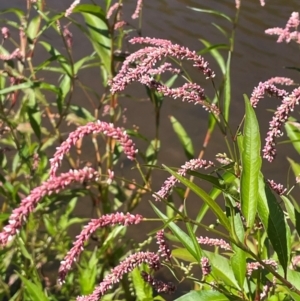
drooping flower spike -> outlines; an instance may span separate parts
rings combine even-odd
[[[135,225],[141,222],[143,218],[141,215],[134,215],[129,213],[125,214],[121,213],[113,213],[115,214],[110,214],[102,216],[97,219],[93,219],[86,225],[78,236],[76,236],[76,240],[73,244],[73,246],[67,254],[64,259],[61,263],[59,270],[59,277],[58,281],[61,285],[64,282],[66,275],[71,268],[72,263],[75,262],[83,250],[84,244],[95,231],[99,228],[106,227],[104,226],[122,225],[126,226],[131,225]]]
[[[120,281],[124,274],[131,272],[136,267],[143,263],[147,263],[151,269],[155,271],[160,268],[160,264],[159,257],[156,253],[150,252],[139,252],[134,254],[133,254],[128,257],[116,267],[111,270],[111,273],[106,276],[103,280],[95,289],[93,293],[87,296],[81,296],[76,299],[78,301],[98,301],[108,290],[112,288],[112,286]]]
[[[201,168],[207,169],[208,168],[214,166],[213,162],[200,159],[193,159],[189,161],[188,161],[183,165],[181,167],[178,171],[178,175],[185,176],[188,170],[195,170]],[[171,191],[178,181],[174,176],[170,176],[164,183],[160,190],[154,194],[153,195],[156,201],[159,201],[166,198],[170,195]]]
[[[286,122],[290,114],[294,109],[295,105],[299,104],[300,94],[300,88],[296,88],[290,93],[285,90],[278,89],[273,83],[280,84],[288,85],[292,85],[293,81],[290,79],[277,77],[263,83],[261,82],[254,90],[251,97],[250,101],[253,107],[257,107],[256,106],[259,100],[263,97],[265,93],[278,97],[281,101],[281,105],[277,108],[274,114],[272,119],[269,124],[269,130],[267,134],[266,141],[265,145],[263,149],[263,157],[270,162],[272,162],[276,156],[275,139],[283,135],[283,133],[281,129],[282,125]]]
[[[87,135],[91,134],[102,133],[107,136],[111,137],[117,140],[121,145],[126,156],[132,161],[135,157],[137,150],[133,142],[126,133],[125,131],[118,127],[114,127],[114,125],[109,123],[103,122],[99,120],[96,122],[91,122],[79,127],[74,131],[70,133],[68,138],[58,147],[52,159],[50,159],[50,176],[54,177],[58,168],[62,161],[65,154],[69,152],[72,146],[76,144],[77,141]]]
[[[122,67],[119,72],[110,82],[112,93],[123,91],[130,83],[137,81],[152,88],[155,88],[165,96],[169,96],[173,98],[181,98],[185,101],[202,104],[206,109],[216,114],[220,114],[218,108],[208,102],[204,94],[204,90],[197,84],[193,83],[187,83],[178,88],[172,89],[154,80],[152,76],[168,71],[174,73],[178,73],[178,69],[172,67],[168,62],[156,67],[158,62],[164,58],[171,57],[182,60],[184,59],[193,61],[193,66],[200,70],[204,74],[206,78],[212,78],[215,76],[214,72],[210,69],[207,61],[205,61],[203,57],[185,47],[175,44],[168,40],[151,38],[136,37],[129,41],[133,44],[149,44],[151,45],[137,51],[128,56],[123,63]]]
[[[27,197],[22,200],[18,208],[14,209],[11,214],[7,225],[5,226],[0,234],[0,245],[5,246],[16,234],[22,226],[27,219],[28,215],[32,212],[37,205],[40,200],[45,196],[57,193],[73,183],[82,183],[86,181],[97,181],[99,174],[95,170],[91,168],[86,167],[80,170],[71,170],[56,177],[53,177],[44,182],[38,187],[34,188]]]

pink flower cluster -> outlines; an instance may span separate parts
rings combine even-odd
[[[123,130],[118,127],[113,127],[115,125],[104,122],[98,120],[97,122],[91,122],[79,127],[69,135],[69,136],[57,149],[52,159],[50,159],[50,176],[54,177],[62,161],[65,154],[69,152],[72,146],[76,144],[77,141],[87,135],[92,134],[102,133],[117,140],[123,148],[124,152],[130,160],[134,160],[137,150],[133,142],[129,137]]]
[[[69,17],[73,12],[73,11],[77,5],[79,5],[81,0],[75,0],[71,5],[66,11],[65,13],[65,17]]]
[[[117,224],[126,226],[131,225],[135,225],[141,222],[143,218],[141,215],[134,215],[129,213],[125,214],[116,212],[116,213],[102,216],[97,219],[93,219],[86,225],[84,227],[80,234],[76,236],[76,240],[73,244],[73,246],[67,254],[64,259],[61,263],[59,270],[59,277],[58,281],[61,285],[64,281],[65,277],[67,273],[71,268],[72,263],[76,261],[83,249],[84,244],[95,231],[99,228],[107,226],[112,226]]]
[[[6,27],[2,27],[1,29],[1,33],[4,40],[8,39],[10,36],[10,32],[8,28]]]
[[[137,0],[137,2],[135,10],[132,16],[130,17],[133,19],[137,19],[139,16],[141,12],[143,3],[143,0]]]
[[[277,35],[278,37],[277,42],[280,43],[284,41],[288,43],[293,40],[297,42],[296,43],[300,44],[300,32],[298,32],[298,27],[300,23],[299,14],[298,12],[293,12],[286,25],[285,28],[281,28],[277,27],[268,29],[264,32],[267,34],[272,35]]]
[[[275,191],[278,195],[282,195],[287,191],[287,187],[286,189],[282,184],[278,184],[273,181],[268,179],[268,181],[267,179],[269,185],[271,189]]]
[[[100,285],[96,287],[93,293],[87,296],[81,296],[77,298],[77,301],[98,301],[100,297],[104,295],[107,291],[107,290],[111,289],[113,285],[119,282],[123,275],[132,271],[136,267],[143,263],[147,263],[154,272],[160,268],[160,264],[159,257],[156,253],[150,252],[139,252],[134,254],[133,254],[128,257],[116,267],[111,270],[111,273],[106,276],[100,284]]]
[[[211,272],[211,267],[209,261],[210,260],[206,257],[202,257],[201,259],[201,263],[202,275],[205,276],[209,275]]]
[[[270,96],[274,96],[282,100],[283,98],[284,97],[288,95],[287,91],[282,89],[278,89],[275,85],[275,84],[282,85],[293,85],[294,81],[292,79],[283,77],[274,77],[264,82],[260,82],[258,86],[254,88],[254,89],[251,95],[250,101],[252,106],[256,107],[260,99],[264,98],[264,95],[267,94]]]
[[[42,183],[41,186],[34,188],[27,197],[22,200],[18,208],[13,210],[8,222],[8,225],[5,226],[0,234],[0,245],[5,246],[16,234],[26,220],[28,216],[34,209],[37,205],[40,200],[45,196],[57,193],[71,184],[75,182],[79,183],[83,183],[85,181],[97,181],[99,174],[95,170],[91,168],[86,167],[80,170],[71,170],[56,177],[53,177]]]
[[[185,59],[193,61],[193,66],[200,70],[208,78],[212,78],[215,76],[214,72],[210,69],[207,61],[205,61],[203,57],[185,47],[176,44],[172,44],[169,40],[150,38],[137,37],[130,40],[132,44],[140,43],[141,44],[149,44],[152,46],[148,46],[133,53],[126,58],[118,74],[109,82],[111,86],[111,92],[114,93],[119,92],[124,90],[128,84],[137,81],[150,87],[151,88],[155,88],[165,96],[169,96],[173,98],[181,98],[185,101],[202,104],[208,110],[218,115],[219,111],[215,105],[211,105],[206,99],[203,89],[198,84],[188,83],[176,89],[172,89],[154,80],[152,76],[168,71],[176,74],[180,71],[176,68],[172,68],[170,63],[165,63],[159,66],[156,66],[158,62],[164,58],[171,57],[182,60]]]
[[[159,230],[156,235],[157,243],[159,246],[159,252],[161,256],[162,257],[167,259],[170,260],[172,255],[171,256],[171,251],[167,243],[166,242],[164,235],[164,230]]]
[[[269,130],[267,134],[266,141],[265,145],[263,149],[263,157],[267,159],[270,162],[272,162],[276,156],[275,139],[283,135],[283,133],[281,129],[282,125],[286,122],[290,114],[294,109],[295,105],[299,104],[300,94],[300,88],[294,89],[291,94],[284,90],[279,89],[273,84],[290,85],[295,84],[292,80],[288,78],[275,77],[265,82],[262,82],[254,89],[250,100],[253,107],[257,107],[256,106],[259,100],[263,97],[265,93],[278,97],[281,101],[281,105],[277,109],[274,114],[272,119],[269,124]]]
[[[14,59],[22,60],[23,57],[21,53],[19,48],[18,48],[16,49],[12,52],[13,53],[7,55],[5,54],[0,54],[0,60],[6,61]]]
[[[154,278],[154,277],[147,273],[143,271],[142,273],[141,271],[141,275],[145,282],[149,283],[159,294],[160,292],[170,294],[174,292],[176,288],[174,284],[170,282],[169,283],[165,283],[161,281]]]
[[[221,239],[215,239],[207,237],[201,237],[203,236],[197,237],[198,244],[202,244],[212,246],[219,247],[225,250],[231,251],[232,249],[231,247],[225,240]]]
[[[200,168],[204,168],[206,169],[215,165],[214,164],[213,162],[200,159],[193,159],[180,166],[182,167],[178,170],[178,174],[182,176],[186,175],[187,171],[191,170],[195,170]],[[156,201],[167,198],[170,194],[173,188],[178,182],[178,181],[174,176],[170,176],[164,183],[160,190],[154,194],[153,195]]]
[[[262,265],[258,262],[249,262],[251,263],[247,263],[247,275],[250,276],[253,272],[254,271],[260,269],[264,269],[264,266]],[[262,261],[267,265],[270,265],[272,267],[276,270],[278,266],[277,262],[275,260],[271,259],[267,259]]]

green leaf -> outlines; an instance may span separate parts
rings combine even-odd
[[[240,289],[238,282],[237,282],[232,268],[228,259],[221,255],[216,253],[205,251],[205,256],[208,257],[210,264],[212,268],[211,273],[213,275],[214,279],[222,280],[226,285],[233,286],[239,289]]]
[[[300,175],[300,164],[297,163],[293,160],[289,158],[286,159],[289,161],[289,162],[296,178],[298,176]]]
[[[34,85],[34,83],[30,81],[29,81],[16,85],[10,86],[6,88],[0,90],[0,95],[8,94],[9,93],[19,90],[26,90],[24,89],[32,88]]]
[[[223,211],[217,203],[203,190],[195,184],[187,179],[181,176],[169,168],[165,166],[164,167],[165,169],[178,180],[183,184],[189,188],[194,192],[207,204],[217,217],[222,225],[229,231],[231,230],[230,224],[227,217],[226,216]]]
[[[187,133],[183,127],[175,117],[171,116],[169,117],[174,131],[176,134],[180,142],[186,156],[188,160],[193,159],[194,157],[194,150],[192,140]]]
[[[192,291],[184,295],[179,298],[175,299],[175,301],[227,301],[231,300],[229,299],[223,294],[219,292],[211,290],[204,290],[200,291]]]
[[[176,258],[189,262],[193,263],[197,262],[197,261],[186,248],[177,248],[172,250],[172,255],[175,259]]]
[[[296,225],[296,220],[295,213],[296,209],[293,204],[289,199],[287,196],[282,195],[281,198],[283,201],[285,205],[286,210],[289,218],[293,224],[295,227]]]
[[[192,10],[204,13],[213,14],[221,17],[227,20],[231,23],[233,23],[233,20],[227,15],[226,14],[219,11],[214,10],[202,9],[193,7],[189,7],[188,5],[188,8],[192,9]]]
[[[153,300],[153,291],[151,286],[146,282],[144,280],[141,275],[141,271],[139,267],[137,267],[129,274],[131,274],[135,292],[137,297],[137,301],[152,300]]]
[[[40,110],[35,109],[37,108],[32,108],[28,107],[27,109],[27,113],[29,120],[31,126],[35,134],[40,141],[41,139],[41,114]]]
[[[151,141],[146,151],[145,155],[146,163],[149,165],[155,165],[157,162],[157,155],[160,148],[160,141],[155,139]]]
[[[229,51],[228,54],[228,58],[227,58],[225,75],[224,90],[224,116],[226,121],[228,122],[229,120],[230,107],[231,99],[231,76],[230,72],[231,62],[231,51]]]
[[[40,24],[40,16],[38,15],[31,19],[31,20],[28,26],[26,31],[27,33],[28,38],[29,38],[31,43],[35,40],[38,34],[38,32]]]
[[[0,10],[0,14],[4,14],[11,13],[15,14],[19,19],[19,21],[23,21],[24,16],[25,12],[23,10],[15,8],[10,8],[8,9]]]
[[[230,172],[226,172],[223,176],[222,174],[222,181],[224,181],[224,187],[222,188],[218,188],[217,189],[218,185],[215,185],[215,186],[211,191],[209,194],[212,199],[215,200],[216,200],[218,196],[223,192],[221,191],[225,192],[228,185],[232,183],[232,181],[236,178],[234,174]],[[201,222],[205,215],[209,207],[205,202],[202,207],[199,211],[196,218],[196,222],[199,223]],[[198,227],[197,225],[194,225],[194,230],[195,232]]]
[[[112,41],[109,29],[109,25],[106,19],[106,15],[104,11],[99,6],[95,5],[86,4],[82,4],[75,7],[73,13],[79,12],[83,15],[88,31],[86,31],[81,27],[80,28],[85,31],[99,57],[100,57],[102,64],[101,69],[103,78],[103,82],[106,87],[107,81],[108,77],[112,77],[111,70],[111,55]]]
[[[200,55],[202,55],[208,52],[212,55],[218,64],[220,68],[223,75],[227,74],[226,73],[226,67],[224,59],[220,52],[219,53],[218,49],[228,49],[228,45],[224,44],[217,44],[213,45],[206,40],[204,39],[199,39],[205,46],[206,48],[197,53]]]
[[[81,294],[85,295],[90,294],[93,292],[96,282],[97,272],[98,268],[97,266],[98,262],[97,249],[95,248],[92,254],[83,260],[81,260],[81,264],[79,265],[78,266],[80,272],[79,273],[79,281],[80,289]]]
[[[294,147],[296,151],[300,154],[300,135],[299,124],[295,122],[289,121],[284,124],[286,132]]]
[[[231,264],[234,275],[238,283],[240,288],[243,288],[246,277],[246,271],[247,267],[246,258],[247,257],[245,252],[234,244],[232,244],[232,246],[234,253],[230,259]],[[243,222],[242,223],[241,217],[239,213],[236,213],[233,218],[234,229],[235,233],[237,236],[238,240],[242,243],[244,243],[244,238],[245,236]]]
[[[259,180],[258,210],[258,214],[266,231],[267,231],[268,237],[278,257],[279,261],[284,269],[285,271],[289,263],[290,251],[291,245],[290,235],[290,231],[289,227],[286,222],[283,210],[282,209],[269,187],[264,181],[262,175],[260,175]]]
[[[54,61],[59,63],[62,68],[67,74],[68,76],[72,77],[72,70],[71,66],[66,57],[65,57],[56,49],[50,44],[46,42],[42,41],[38,42],[44,47],[51,56],[51,60],[55,60]]]
[[[247,227],[251,229],[254,223],[257,210],[258,192],[258,180],[261,167],[261,164],[260,145],[261,147],[259,128],[258,122],[256,118],[254,110],[251,105],[248,98],[244,94],[246,109],[246,113],[244,127],[242,159],[241,191],[241,201],[242,211],[247,223]]]
[[[200,247],[197,248],[196,249],[192,239],[182,230],[173,222],[156,207],[155,205],[150,202],[150,203],[152,207],[155,212],[160,218],[170,229],[173,233],[179,240],[182,244],[199,263],[201,257],[199,253]]]
[[[35,301],[48,301],[48,299],[45,295],[43,291],[40,286],[32,282],[21,275],[17,272],[16,272],[19,276],[24,284],[24,287],[30,298],[30,300]]]

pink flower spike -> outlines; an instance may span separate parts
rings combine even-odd
[[[286,122],[291,112],[294,111],[295,105],[299,105],[300,95],[300,88],[297,88],[292,91],[292,93],[284,97],[281,104],[277,109],[274,114],[272,119],[269,124],[269,131],[265,140],[266,141],[265,145],[263,149],[263,157],[271,162],[275,159],[276,153],[275,142],[275,138],[279,137],[283,135],[283,133],[281,129],[282,125]]]
[[[16,234],[26,220],[28,216],[34,209],[38,203],[44,196],[49,195],[53,193],[57,193],[71,184],[75,182],[79,183],[83,183],[85,181],[97,181],[99,175],[95,170],[91,168],[86,167],[80,170],[71,170],[66,173],[62,173],[60,176],[51,178],[46,181],[42,183],[42,185],[33,189],[27,197],[22,200],[18,208],[13,210],[8,222],[8,225],[4,227],[2,232],[0,234],[0,245],[5,246]]]
[[[264,269],[264,266],[262,265],[258,262],[249,262],[251,263],[247,263],[247,275],[250,276],[253,272],[254,271],[260,269]],[[261,260],[266,264],[271,266],[276,270],[278,266],[278,265],[276,261],[272,259],[267,259],[265,260]]]
[[[112,288],[112,286],[120,281],[124,274],[131,272],[135,268],[143,263],[147,263],[154,272],[160,268],[160,264],[158,255],[152,252],[139,252],[129,256],[122,262],[116,267],[111,270],[111,273],[106,276],[100,284],[95,289],[93,293],[87,296],[83,296],[77,297],[76,301],[98,301],[108,290]]]
[[[185,47],[176,44],[172,44],[169,40],[137,37],[130,40],[131,44],[144,43],[153,45],[139,50],[133,53],[126,58],[118,74],[110,81],[111,91],[113,93],[119,92],[124,90],[128,84],[135,81],[139,81],[143,76],[151,76],[151,71],[158,61],[162,60],[162,58],[171,57],[182,60],[185,59],[193,61],[193,66],[200,70],[208,78],[212,78],[215,76],[213,71],[209,67],[208,62],[201,56]],[[132,67],[132,63],[135,63],[135,67]]]
[[[135,11],[131,17],[133,19],[137,19],[139,16],[141,12],[143,3],[143,0],[137,0],[136,8]]]
[[[179,169],[177,173],[182,176],[185,176],[188,170],[195,170],[199,168],[203,168],[206,169],[215,165],[214,164],[213,162],[200,159],[193,159],[189,161],[188,161]],[[159,201],[166,198],[170,195],[173,188],[178,182],[178,181],[174,176],[170,176],[164,183],[160,190],[156,193],[152,195],[155,199],[155,201]]]
[[[10,36],[10,32],[8,28],[6,27],[2,27],[1,29],[1,33],[4,40],[8,39]]]
[[[297,42],[295,43],[300,43],[300,34],[298,31],[298,27],[300,23],[299,13],[297,12],[293,12],[286,25],[285,28],[280,28],[278,27],[272,28],[265,30],[265,33],[271,35],[278,35],[278,38],[277,43],[280,43],[284,41],[288,43],[293,40]]]
[[[143,218],[141,215],[135,215],[128,213],[125,215],[122,213],[116,213],[112,214],[105,215],[97,219],[92,219],[83,229],[80,234],[76,237],[76,241],[73,243],[73,247],[71,249],[67,254],[64,259],[61,263],[59,270],[59,277],[58,281],[61,285],[63,283],[67,273],[71,268],[72,263],[75,262],[83,250],[84,244],[95,231],[100,228],[107,226],[111,226],[119,224],[125,226],[131,225],[135,225],[141,222]]]
[[[65,13],[65,17],[69,17],[72,13],[76,6],[80,4],[80,0],[75,0],[71,5],[66,11]]]
[[[268,179],[267,181],[271,189],[277,193],[278,195],[282,195],[287,191],[287,187],[286,189],[282,184],[278,184],[273,181]]]
[[[282,100],[284,97],[288,95],[288,92],[285,90],[279,89],[273,84],[271,83],[275,81],[275,79],[264,82],[260,82],[258,86],[254,88],[253,92],[252,92],[250,100],[251,104],[255,109],[257,105],[259,101],[259,100],[263,98],[265,94],[269,94],[268,95],[277,97]]]
[[[209,275],[211,272],[211,267],[209,261],[210,260],[206,257],[202,257],[201,259],[201,263],[202,275],[205,276]]]
[[[110,19],[113,13],[117,10],[122,7],[123,4],[118,2],[114,4],[109,8],[108,12],[107,10],[106,19]]]
[[[149,274],[143,271],[142,270],[141,275],[145,282],[149,283],[158,293],[165,293],[170,294],[174,293],[174,292],[176,288],[174,284],[170,282],[169,283],[165,283],[161,281],[156,279]]]
[[[215,239],[207,237],[203,237],[201,236],[196,238],[199,244],[207,245],[212,246],[219,247],[223,249],[228,251],[232,251],[230,244],[228,244],[225,240],[221,239]]]
[[[156,235],[157,243],[159,246],[159,252],[161,256],[162,257],[168,259],[170,262],[171,258],[171,251],[167,243],[166,242],[164,235],[164,230],[159,230]]]
[[[23,58],[19,48],[15,49],[12,53],[7,55],[3,54],[0,54],[0,60],[6,61],[14,59],[22,60]]]
[[[108,123],[104,122],[98,120],[97,122],[90,122],[83,126],[78,127],[76,130],[69,134],[69,136],[57,149],[52,159],[50,159],[50,176],[54,177],[56,173],[58,168],[61,164],[62,161],[65,154],[69,152],[72,146],[76,144],[77,141],[87,135],[92,134],[102,133],[107,136],[111,137],[115,139],[120,143],[123,148],[124,152],[130,160],[134,160],[137,150],[133,142],[126,133],[120,128]]]

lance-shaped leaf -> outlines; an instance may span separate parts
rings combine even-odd
[[[258,179],[261,167],[261,156],[260,151],[261,145],[258,121],[257,120],[254,110],[251,105],[247,96],[244,96],[245,100],[246,112],[244,127],[243,140],[242,163],[241,188],[241,202],[242,210],[243,214],[246,219],[248,228],[252,227],[254,223],[257,210],[258,192]]]
[[[165,166],[164,167],[165,169],[184,185],[191,189],[194,192],[205,202],[214,213],[217,217],[222,225],[229,231],[231,230],[230,224],[228,219],[223,211],[219,205],[211,198],[209,194],[208,194],[198,186],[192,182],[173,171],[169,168]]]
[[[262,175],[260,175],[259,180],[259,191],[258,214],[267,233],[269,239],[272,245],[274,250],[277,254],[279,261],[283,268],[285,272],[290,261],[291,238],[290,229],[285,219],[284,213],[268,185],[264,184],[264,180]]]

